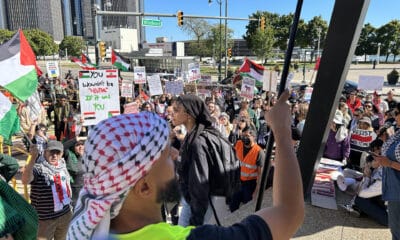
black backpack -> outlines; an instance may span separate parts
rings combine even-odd
[[[240,189],[240,160],[237,158],[236,151],[228,140],[220,135],[215,135],[208,131],[204,131],[200,134],[203,135],[207,145],[207,160],[209,168],[209,176],[210,196],[220,196],[225,197],[228,199],[236,192]]]

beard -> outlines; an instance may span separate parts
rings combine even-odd
[[[174,203],[178,202],[181,198],[181,194],[179,186],[179,184],[176,178],[174,178],[165,184],[164,187],[159,188],[157,194],[157,203]]]

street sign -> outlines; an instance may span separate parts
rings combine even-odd
[[[153,19],[142,19],[142,25],[144,26],[157,27],[161,27],[162,25],[162,24],[161,20]]]

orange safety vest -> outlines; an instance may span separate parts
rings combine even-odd
[[[243,153],[244,146],[243,141],[239,140],[238,140],[235,146],[235,149],[238,157],[241,162],[241,178],[240,176],[241,181],[245,181],[257,179],[258,175],[258,167],[256,164],[259,152],[262,149],[256,144],[254,144],[252,148],[250,150],[244,158]]]

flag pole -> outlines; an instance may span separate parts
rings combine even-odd
[[[284,65],[282,73],[281,80],[279,88],[278,97],[283,93],[286,87],[287,78],[293,50],[294,47],[296,34],[300,17],[301,9],[303,4],[303,0],[298,0],[290,32],[288,47],[286,52]],[[257,198],[255,211],[257,211],[261,208],[264,192],[266,185],[270,168],[270,162],[272,150],[274,143],[274,136],[272,130],[267,143],[267,150],[266,154],[265,163],[262,172],[260,186]]]

